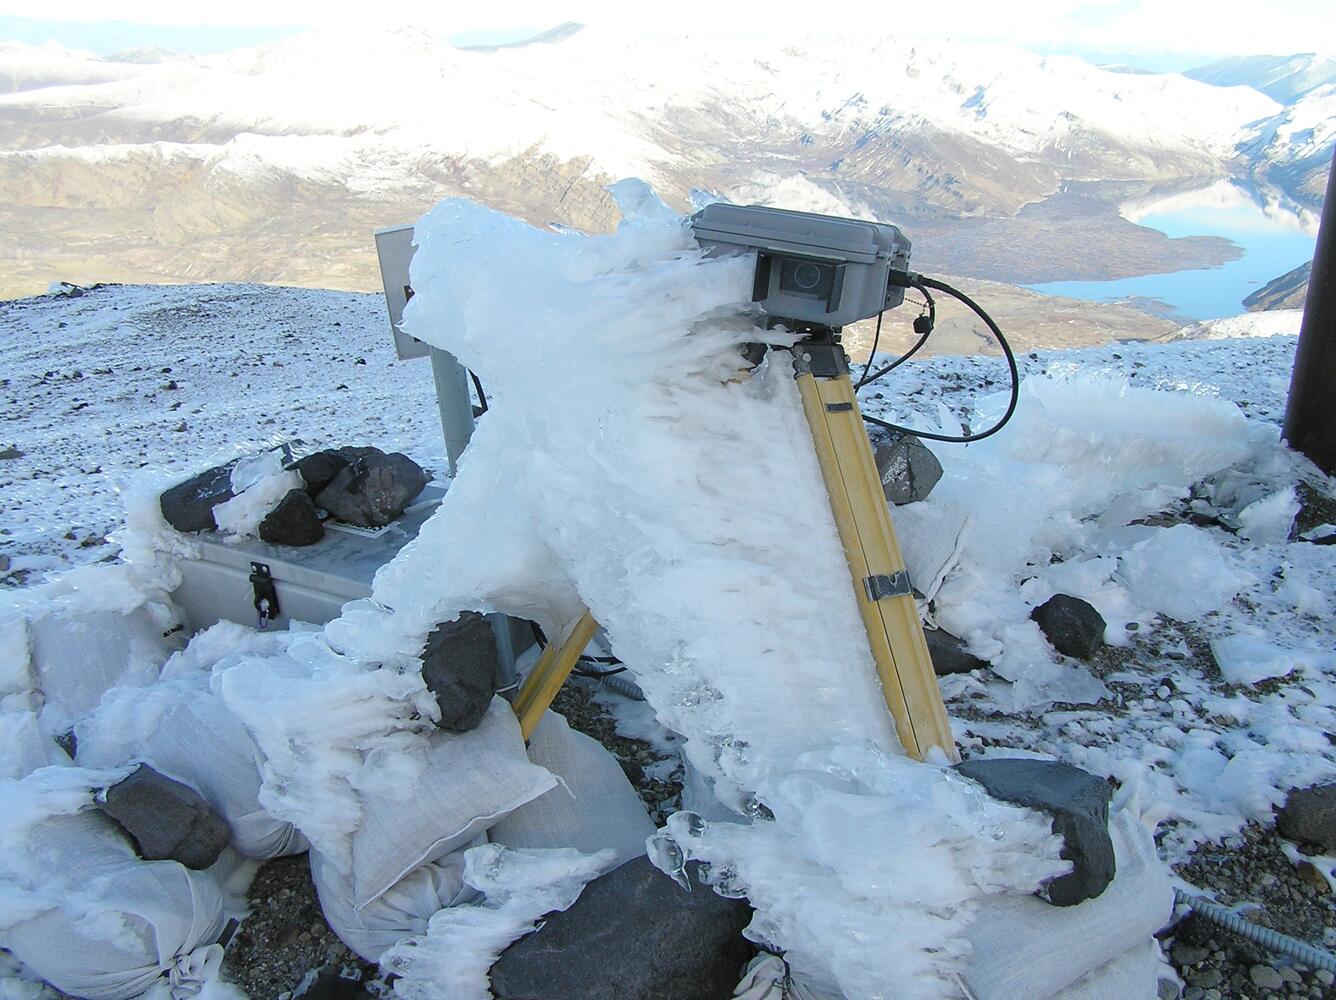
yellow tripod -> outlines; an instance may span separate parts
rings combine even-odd
[[[904,750],[921,761],[934,747],[953,760],[957,755],[907,574],[850,378],[847,360],[835,334],[825,330],[792,347],[796,381],[852,579],[853,588],[888,707]],[[561,642],[551,641],[517,693],[513,706],[527,741],[599,626],[587,609]]]

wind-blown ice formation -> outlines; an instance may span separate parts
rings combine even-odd
[[[760,911],[751,933],[831,975],[851,998],[945,996],[972,898],[991,891],[1026,891],[1064,867],[1045,818],[991,800],[938,764],[917,764],[902,756],[879,687],[786,353],[776,351],[757,372],[743,373],[738,346],[761,339],[785,347],[792,336],[758,329],[750,301],[751,261],[703,258],[683,221],[636,181],[615,188],[627,219],[613,237],[542,231],[465,201],[447,201],[419,222],[406,327],[416,336],[452,352],[487,384],[491,406],[438,513],[376,581],[373,601],[350,606],[324,637],[344,657],[382,665],[413,654],[430,627],[464,607],[536,618],[555,635],[587,604],[665,724],[686,737],[685,752],[743,823],[686,823],[679,850],[707,860],[728,892],[746,892]]]

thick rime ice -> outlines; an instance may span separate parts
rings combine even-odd
[[[1184,524],[1165,529],[1127,524],[1156,513],[1186,495],[1194,481],[1249,458],[1257,435],[1233,404],[1131,387],[1106,379],[1075,376],[1067,379],[1031,378],[1025,382],[1016,416],[1005,433],[963,448],[941,450],[945,474],[927,501],[897,510],[912,577],[925,580],[942,575],[945,554],[933,550],[931,538],[954,538],[944,583],[933,592],[936,622],[967,641],[1012,687],[1001,700],[1011,710],[1052,702],[1094,702],[1107,695],[1107,688],[1083,668],[1059,662],[1027,612],[1060,591],[1087,599],[1112,623],[1107,641],[1125,644],[1124,622],[1148,622],[1155,612],[1189,620],[1226,604],[1247,580],[1208,533]],[[983,400],[980,419],[986,424],[1000,400]]]
[[[516,849],[490,844],[466,850],[463,882],[486,895],[482,905],[443,908],[430,919],[426,934],[406,940],[389,949],[381,958],[382,966],[400,976],[394,983],[395,994],[408,1000],[491,1000],[488,973],[493,963],[511,942],[531,930],[543,914],[566,909],[574,903],[586,883],[614,866],[614,852],[609,849],[587,855],[572,849]]]
[[[615,188],[627,220],[611,238],[544,232],[465,201],[447,201],[418,223],[407,329],[454,354],[487,383],[492,401],[440,510],[376,581],[372,601],[351,607],[324,634],[343,656],[382,664],[418,649],[427,630],[464,607],[536,618],[554,636],[587,604],[665,725],[686,737],[684,751],[725,805],[754,822],[703,826],[682,850],[711,860],[713,873],[759,906],[751,934],[775,947],[798,950],[831,973],[850,997],[946,995],[971,899],[987,891],[1031,891],[1040,880],[1065,869],[1045,819],[991,802],[938,764],[914,764],[901,755],[863,635],[844,560],[786,354],[778,351],[756,372],[743,372],[738,347],[753,340],[785,346],[792,336],[758,329],[750,302],[751,260],[703,258],[684,223],[636,181]],[[868,948],[851,923],[878,928],[878,947]]]
[[[267,451],[260,454],[243,459],[233,468],[230,479],[234,497],[212,508],[215,520],[220,530],[237,535],[254,535],[264,519],[290,490],[304,488],[304,482],[298,472],[284,468],[282,452]]]

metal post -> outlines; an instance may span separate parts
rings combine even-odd
[[[1304,454],[1328,475],[1336,474],[1336,159],[1334,155],[1323,207],[1285,415],[1284,438],[1292,448]]]
[[[445,442],[450,475],[455,475],[458,459],[468,444],[474,429],[474,420],[467,371],[450,353],[433,347],[429,351],[439,411]]]

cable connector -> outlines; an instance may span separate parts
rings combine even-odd
[[[919,286],[922,280],[922,275],[911,271],[901,271],[893,269],[888,272],[888,285],[903,288],[914,288]]]

